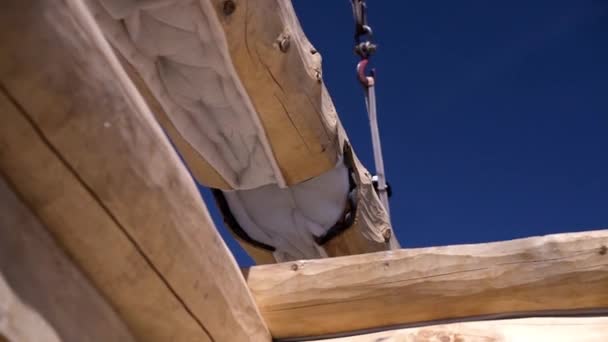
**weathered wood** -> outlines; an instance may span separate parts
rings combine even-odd
[[[344,136],[334,107],[321,78],[321,56],[306,39],[289,0],[262,0],[253,2],[209,0],[199,1],[127,2],[120,0],[94,0],[89,3],[108,38],[134,67],[164,109],[160,112],[161,122],[179,149],[201,183],[220,189],[250,189],[269,184],[293,185],[320,175],[332,169],[338,161]],[[163,120],[164,112],[170,120]]]
[[[290,0],[233,1],[234,9],[226,9],[226,0],[212,0],[220,22],[223,27],[231,57],[236,70],[260,117],[278,163],[288,184],[294,184],[319,175],[333,168],[341,151],[337,114],[326,88],[322,81],[321,56],[308,40],[302,30]]]
[[[371,186],[371,177],[361,164],[354,171],[365,179],[357,184],[358,211],[355,227],[324,245],[324,252],[315,244],[306,226],[317,225],[315,212],[326,213],[313,207],[302,208],[301,202],[294,207],[278,207],[269,200],[291,191],[290,197],[302,192],[303,181],[320,181],[343,163],[339,159],[347,138],[320,77],[320,54],[311,52],[312,45],[306,40],[289,1],[279,0],[261,0],[253,6],[245,2],[230,2],[207,0],[173,0],[158,2],[140,2],[116,0],[87,0],[88,5],[108,40],[121,57],[121,61],[148,104],[199,182],[213,188],[238,190],[226,194],[230,207],[242,207],[240,194],[263,193],[271,198],[255,202],[263,205],[243,207],[245,212],[261,214],[271,209],[277,216],[281,213],[291,218],[302,216],[298,225],[288,221],[284,224],[239,224],[250,236],[259,235],[254,239],[276,248],[276,254],[246,242],[240,243],[258,263],[372,252],[398,247],[395,237],[387,243],[390,227],[387,216]],[[327,192],[317,191],[317,202],[329,204],[337,212],[345,211],[347,186],[340,190],[335,181]],[[276,192],[276,197],[264,191]],[[325,229],[330,224],[322,220]],[[244,214],[238,218],[245,221]]]
[[[0,167],[62,246],[124,318],[136,337],[148,341],[165,341],[172,338],[178,341],[200,340],[209,341],[205,332],[171,290],[167,283],[148,261],[143,253],[95,197],[53,150],[41,138],[23,115],[3,94],[0,98],[0,110],[7,125],[0,125]]]
[[[0,170],[61,245],[123,318],[137,339],[148,341],[263,341],[270,338],[233,258],[218,234],[189,175],[126,75],[80,1],[59,2],[37,0],[16,0],[5,3],[0,14],[0,72],[2,125],[0,125]]]
[[[335,110],[321,78],[321,58],[304,36],[290,2],[282,0],[257,0],[255,6],[242,2],[175,0],[151,3],[116,0],[93,0],[87,2],[107,37],[133,68],[137,76],[163,108],[155,113],[199,181],[207,186],[224,189],[251,189],[270,184],[282,187],[306,181],[332,169],[338,161],[344,136]]]
[[[312,336],[427,321],[489,315],[504,315],[546,311],[608,309],[608,229],[580,233],[560,234],[494,243],[401,250],[354,256],[252,267],[248,274],[248,284],[274,337]]]
[[[141,88],[149,88],[151,96],[145,96],[149,102],[159,101],[160,108],[155,108],[154,113],[183,156],[198,181],[210,187],[226,189],[258,187],[269,183],[284,182],[253,106],[234,71],[222,32],[214,12],[208,1],[174,0],[160,2],[127,2],[120,0],[93,0],[87,4],[109,40],[133,70],[131,74]],[[210,7],[203,11],[202,6]]]
[[[608,317],[595,317],[571,318],[531,318],[504,320],[481,321],[428,326],[387,331],[376,333],[324,340],[317,342],[436,342],[536,342],[540,341],[563,342],[603,342],[608,341]]]
[[[0,311],[5,310],[0,316],[0,321],[7,320],[5,324],[0,323],[0,331],[3,326],[33,335],[31,341],[49,341],[48,332],[44,325],[48,324],[62,342],[129,341],[134,341],[123,322],[76,267],[72,263],[29,209],[24,206],[1,177],[0,180],[0,278],[1,298]],[[30,310],[34,313],[29,315],[40,316],[35,322],[46,321],[47,323],[35,327],[30,326],[30,320],[16,316]],[[6,335],[20,335],[15,330]],[[12,338],[16,341],[22,339]]]

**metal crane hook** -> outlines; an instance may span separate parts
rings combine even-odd
[[[375,79],[375,69],[372,69],[369,75],[366,75],[366,69],[369,62],[369,59],[365,58],[366,59],[361,59],[356,68],[359,82],[366,88],[370,88],[369,87],[374,85]]]

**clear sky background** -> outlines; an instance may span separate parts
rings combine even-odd
[[[394,192],[391,202],[392,223],[403,247],[414,247],[483,242],[561,232],[608,228],[608,0],[598,0],[424,1],[368,0],[368,22],[374,30],[379,48],[371,63],[377,70],[377,101],[386,172]],[[370,171],[374,169],[369,129],[362,91],[353,71],[358,60],[352,51],[354,24],[349,0],[292,0],[307,37],[323,56],[323,76],[342,121],[358,155]],[[201,189],[212,215],[241,266],[251,265],[251,260],[226,233],[208,191]]]

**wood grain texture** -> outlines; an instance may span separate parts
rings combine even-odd
[[[149,341],[266,341],[270,338],[233,258],[218,234],[193,182],[158,125],[146,107],[79,1],[60,2],[28,0],[7,2],[0,13],[0,73],[2,124],[0,128],[0,170],[61,245],[121,315],[137,339]]]
[[[27,306],[51,327],[61,341],[86,342],[108,341],[129,342],[134,340],[121,319],[63,252],[35,216],[16,196],[1,177],[0,180],[0,277],[6,284],[0,286],[8,296],[9,287],[13,289],[14,299],[10,300],[4,297],[0,302],[5,303],[13,302],[18,304],[7,306],[5,314],[0,314],[0,320],[11,320],[11,322],[0,325],[33,334],[31,341],[49,341],[48,332],[42,327],[35,328],[26,324],[29,320],[12,316],[19,312],[24,312],[23,307]],[[13,330],[12,335],[22,334]],[[22,339],[14,337],[15,341]]]
[[[341,139],[338,128],[340,124],[333,103],[322,80],[321,57],[304,35],[290,0],[254,0],[234,1],[235,6],[233,10],[226,9],[226,0],[211,0],[217,12],[217,16],[224,30],[231,58],[237,73],[256,109],[273,150],[275,157],[288,184],[295,184],[319,175],[333,168],[341,151]]]
[[[503,320],[482,321],[428,326],[395,330],[333,339],[326,339],[317,342],[536,342],[540,341],[563,342],[603,342],[608,341],[608,317],[592,317],[576,318],[570,317],[568,318],[530,318]]]
[[[427,321],[489,315],[504,315],[548,311],[608,309],[608,229],[577,233],[552,235],[495,243],[400,250],[337,258],[252,267],[248,274],[248,284],[274,337],[312,336]]]

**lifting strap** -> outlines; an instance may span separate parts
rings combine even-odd
[[[375,69],[372,69],[370,75],[366,75],[366,70],[371,56],[376,50],[377,46],[373,42],[373,32],[371,28],[367,23],[367,8],[364,0],[351,0],[355,22],[355,53],[361,58],[356,68],[358,80],[364,88],[365,94],[365,101],[369,119],[376,173],[374,180],[377,185],[377,189],[379,197],[387,213],[390,218],[390,212],[388,199],[390,192],[387,185],[384,167],[380,137],[377,119],[375,89]]]

